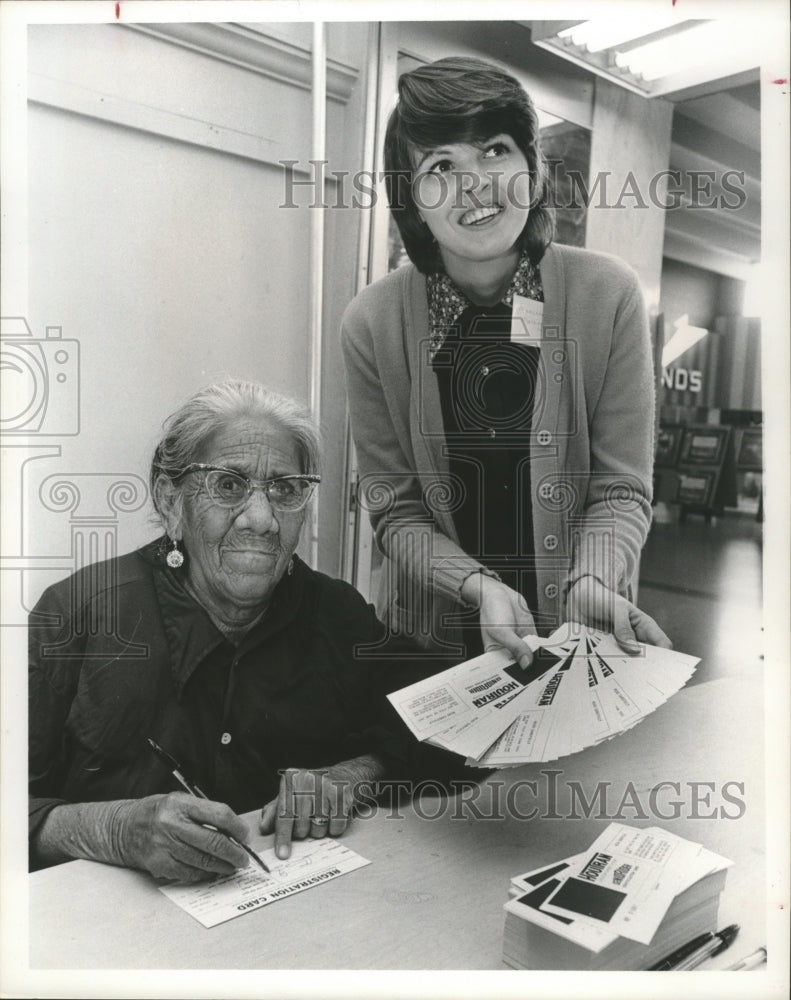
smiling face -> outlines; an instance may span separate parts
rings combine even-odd
[[[446,270],[453,278],[455,270],[464,270],[473,262],[513,261],[518,254],[518,241],[528,219],[530,199],[530,183],[527,159],[513,139],[501,133],[480,144],[451,143],[417,154],[413,182],[413,196],[421,217],[438,243]]]
[[[305,512],[274,512],[262,490],[255,490],[244,504],[231,509],[216,506],[205,492],[202,473],[190,473],[185,479],[181,537],[189,558],[188,573],[189,582],[205,608],[229,623],[255,617],[268,602],[277,583],[281,578],[298,543]],[[230,469],[260,482],[280,475],[297,474],[302,471],[293,439],[276,422],[239,418],[216,434],[196,458],[197,462]]]

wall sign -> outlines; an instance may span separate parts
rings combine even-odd
[[[662,374],[662,383],[663,387],[673,390],[686,391],[694,393],[701,393],[702,385],[702,372],[698,370],[693,370],[682,368],[664,368]]]

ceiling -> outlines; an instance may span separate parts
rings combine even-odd
[[[664,256],[739,278],[747,279],[752,265],[760,259],[761,222],[760,84],[757,79],[752,83],[729,87],[697,97],[690,97],[674,102],[670,167],[682,173],[680,188],[687,192],[682,206],[666,211]],[[689,197],[695,190],[693,183],[697,183],[698,197]]]
[[[715,22],[682,21],[621,30],[621,40],[615,40],[619,24],[589,22],[595,31],[605,25],[605,37],[586,36],[583,22],[561,21],[520,22],[530,27],[532,42],[560,57],[644,97],[665,99],[674,105],[670,169],[680,173],[671,180],[668,199],[675,188],[677,205],[667,210],[664,252],[667,257],[741,279],[747,279],[760,256],[761,187],[760,83],[758,74],[760,31],[748,36],[734,32],[725,40],[730,51],[723,51],[723,44],[698,52],[693,45],[686,64],[682,59],[681,40],[698,38],[700,31],[718,27]],[[658,44],[672,43],[670,60],[644,77],[626,65],[637,52]],[[676,51],[680,54],[675,62],[671,56]],[[582,35],[571,35],[583,27]]]

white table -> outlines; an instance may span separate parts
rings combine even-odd
[[[511,876],[584,849],[609,822],[607,817],[570,818],[574,781],[591,797],[597,782],[608,782],[609,811],[614,813],[626,795],[627,806],[617,819],[640,826],[659,825],[733,859],[720,905],[720,927],[735,922],[743,927],[736,944],[707,967],[720,969],[765,943],[762,691],[747,678],[729,677],[683,690],[637,727],[607,743],[557,762],[495,773],[473,804],[468,793],[444,803],[428,795],[420,798],[423,813],[442,812],[436,820],[421,818],[414,806],[401,807],[399,819],[383,807],[373,817],[356,820],[343,840],[372,862],[370,866],[207,930],[168,900],[144,874],[79,860],[30,875],[30,969],[502,969],[503,908]],[[520,812],[536,806],[545,815],[549,781],[557,782],[556,818],[473,818],[473,807],[483,811],[510,786]],[[678,819],[664,819],[650,813],[649,790],[661,782],[679,782],[682,794],[663,793],[658,804],[667,813],[671,797],[683,802]],[[728,786],[731,797],[745,804],[740,818],[703,818],[724,808],[734,817],[741,808],[722,797],[727,781],[744,787]],[[639,818],[627,803],[640,801],[648,816]],[[537,795],[523,782],[536,780]],[[700,782],[697,806],[693,782]]]

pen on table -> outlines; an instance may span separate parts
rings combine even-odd
[[[196,785],[185,776],[178,761],[151,738],[147,738],[147,742],[154,753],[167,764],[176,779],[191,796],[207,800],[208,796]],[[232,843],[245,851],[256,864],[266,873],[270,873],[269,869],[257,854],[247,845],[228,834],[224,834]],[[205,828],[218,832],[217,828],[209,824],[202,824]]]
[[[761,965],[767,961],[767,950],[765,946],[761,946],[756,951],[733,964],[727,967],[725,971],[746,971]]]
[[[651,967],[646,971],[668,971],[672,969],[680,962],[688,957],[698,949],[712,940],[714,936],[714,932],[706,932],[682,945],[663,959]]]
[[[712,934],[710,941],[704,944],[672,967],[669,971],[688,971],[696,968],[704,962],[720,953],[729,947],[739,932],[739,925],[733,924],[716,933]]]

